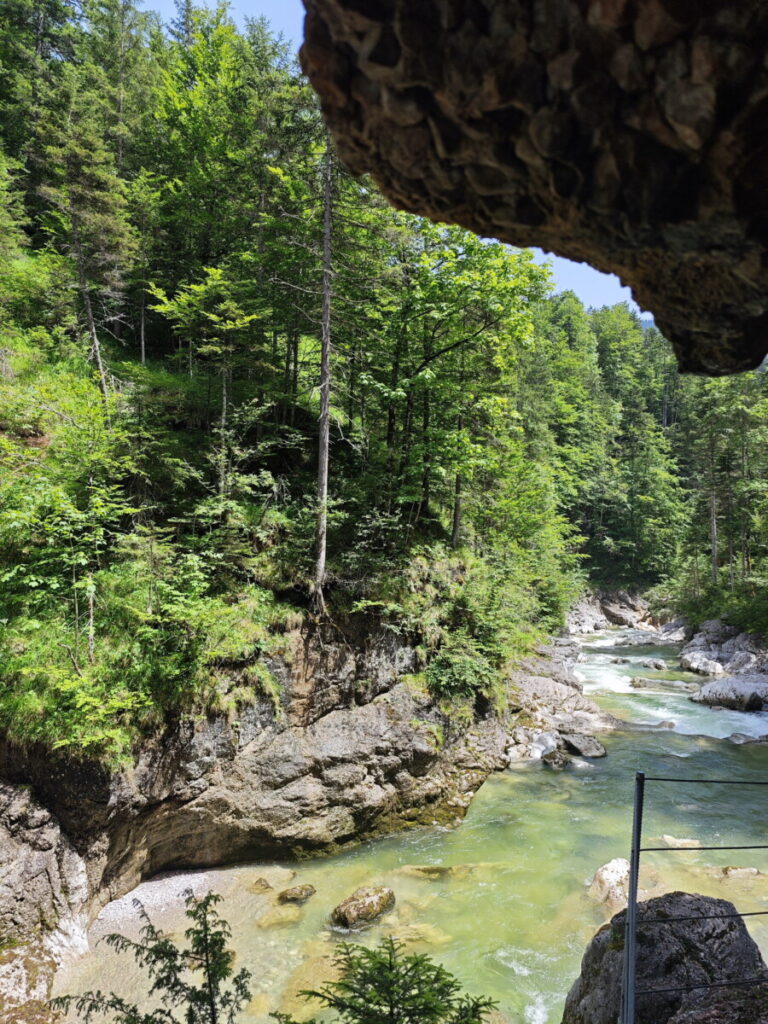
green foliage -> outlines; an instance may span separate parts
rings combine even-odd
[[[232,714],[260,693],[279,698],[265,662],[308,608],[315,554],[326,137],[314,97],[282,44],[258,21],[238,30],[222,5],[211,11],[186,0],[170,33],[132,0],[14,0],[0,11],[1,112],[0,207],[0,726],[19,743],[37,741],[119,760],[140,736],[187,710],[220,709]],[[329,615],[369,610],[421,645],[431,692],[465,712],[479,696],[499,704],[508,666],[560,625],[585,579],[647,585],[669,580],[670,601],[694,614],[725,607],[737,622],[759,624],[768,563],[768,410],[762,374],[729,381],[680,380],[667,344],[625,305],[587,311],[572,293],[548,298],[549,276],[530,254],[391,210],[368,181],[353,179],[332,161],[330,483],[325,594]]]
[[[335,1014],[334,1020],[349,1024],[480,1024],[496,1004],[490,999],[463,994],[456,978],[424,954],[404,954],[404,945],[388,937],[373,949],[342,943],[335,960],[340,972],[340,978],[319,990],[309,990],[302,993],[307,999],[319,1001],[325,1009]],[[272,1014],[280,1024],[295,1024],[292,1018],[285,1014]]]
[[[139,942],[115,933],[106,936],[105,941],[118,951],[130,953],[139,966],[145,969],[150,981],[147,994],[158,999],[162,1006],[144,1013],[120,996],[95,991],[76,996],[56,997],[50,1004],[53,1009],[68,1013],[74,1010],[85,1024],[106,1017],[115,1024],[233,1024],[250,997],[249,983],[251,975],[246,968],[234,973],[234,953],[227,947],[232,933],[227,922],[220,918],[216,909],[222,898],[211,892],[198,900],[189,889],[185,892],[186,914],[191,923],[185,934],[187,945],[181,947],[154,926],[139,901],[135,900],[144,922]]]
[[[440,699],[472,698],[479,694],[490,695],[497,680],[497,673],[487,657],[480,648],[477,641],[470,637],[454,634],[430,662],[426,676],[428,687],[433,694]]]

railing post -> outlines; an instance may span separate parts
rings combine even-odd
[[[628,901],[625,926],[623,987],[622,1009],[620,1024],[635,1024],[636,958],[636,934],[637,900],[644,797],[645,772],[637,771],[635,777],[634,804],[630,866]]]

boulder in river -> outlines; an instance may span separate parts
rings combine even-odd
[[[651,658],[645,658],[639,661],[638,664],[643,667],[658,671],[662,671],[666,670],[666,664],[663,659],[650,657]]]
[[[542,763],[555,770],[561,770],[565,768],[569,765],[571,760],[565,752],[559,749],[555,749],[547,753],[542,756]]]
[[[606,756],[606,748],[593,736],[580,733],[562,733],[561,737],[568,751],[585,757],[592,757],[597,758]]]
[[[310,884],[302,884],[282,891],[278,894],[277,899],[278,903],[283,904],[303,904],[316,893],[315,887]]]
[[[350,896],[339,904],[333,911],[331,917],[332,923],[337,926],[350,929],[367,925],[391,909],[395,904],[395,894],[391,888],[381,886],[377,887],[360,887]]]
[[[681,680],[672,680],[654,679],[646,677],[633,677],[630,682],[631,687],[637,689],[649,688],[656,689],[662,688],[667,689],[680,690],[691,693],[698,692],[700,688],[698,684]]]
[[[687,992],[658,992],[652,995],[637,995],[636,1024],[691,1024],[695,1022],[721,1024],[721,1017],[684,1016],[722,999],[723,989],[700,987],[765,977],[767,987],[759,986],[764,1001],[768,988],[768,972],[757,946],[748,933],[742,919],[735,917],[734,905],[728,901],[674,891],[638,905],[638,924],[637,991],[688,988]],[[566,1001],[562,1024],[614,1024],[619,1017],[624,953],[625,911],[621,911],[597,932],[584,954],[580,976],[571,988]],[[746,1024],[746,1019],[726,1017],[723,1022]],[[739,988],[728,991],[731,1003],[738,997]],[[677,917],[693,920],[671,921]]]
[[[625,858],[615,858],[598,868],[588,888],[588,895],[599,902],[610,904],[614,906],[627,905],[630,867],[629,861]]]
[[[711,706],[717,706],[740,711],[760,711],[768,701],[768,674],[756,674],[730,676],[704,684],[699,691],[691,696],[691,700]]]
[[[249,891],[255,894],[259,894],[273,889],[273,887],[264,877],[258,877],[251,883],[247,887]]]

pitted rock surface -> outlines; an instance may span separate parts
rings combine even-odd
[[[768,111],[768,5],[762,0],[717,3],[686,0],[343,0],[304,0],[307,13],[302,60],[344,161],[355,173],[369,173],[396,206],[518,245],[534,245],[619,275],[673,343],[682,370],[718,375],[756,367],[768,349],[768,144],[765,127]]]
[[[335,926],[347,929],[363,927],[368,925],[395,906],[395,895],[392,889],[387,887],[361,887],[335,907],[331,915],[332,922]]]
[[[726,990],[734,1003],[743,990],[697,987],[766,978],[766,987],[759,985],[763,1006],[768,986],[768,972],[756,944],[749,935],[741,918],[724,916],[735,913],[735,907],[729,901],[680,892],[672,892],[638,904],[637,990],[642,991],[689,987],[686,992],[660,992],[654,995],[637,995],[636,1024],[691,1024],[695,1021],[730,1024],[740,1018],[711,1016],[703,1010],[714,1001],[721,1001]],[[616,1024],[620,1010],[626,910],[622,911],[598,931],[587,948],[582,961],[580,976],[573,985],[566,1000],[562,1024]],[[660,919],[671,919],[669,923],[644,923]],[[686,921],[671,921],[675,917],[694,918]]]

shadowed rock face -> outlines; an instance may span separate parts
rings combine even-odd
[[[673,343],[682,370],[718,375],[756,367],[768,350],[768,79],[765,57],[768,34],[768,4],[761,0],[425,0],[304,0],[307,14],[302,60],[346,164],[356,173],[369,173],[396,206],[518,245],[535,245],[619,275]]]
[[[741,918],[735,917],[735,905],[725,900],[674,891],[638,904],[636,1024],[764,1024],[768,973],[759,950]],[[580,976],[573,985],[565,1002],[562,1024],[615,1024],[620,1013],[626,911],[620,912],[596,933],[583,956]],[[766,983],[743,985],[764,979]]]

